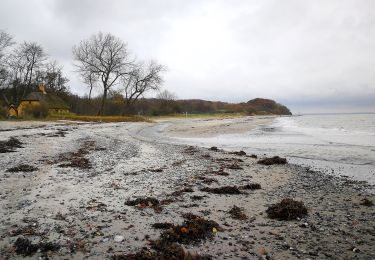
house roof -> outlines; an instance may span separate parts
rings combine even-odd
[[[45,103],[49,109],[69,109],[69,106],[59,97],[55,95],[51,94],[44,94],[41,92],[32,92],[25,97],[22,101],[39,101]]]

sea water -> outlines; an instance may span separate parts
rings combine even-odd
[[[180,139],[180,142],[205,146],[217,146],[224,149],[231,150],[243,150],[250,154],[252,153],[264,156],[272,156],[276,155],[288,158],[289,162],[305,166],[331,174],[344,176],[348,176],[356,180],[365,181],[371,184],[375,184],[375,114],[322,114],[318,115],[307,115],[276,118],[271,124],[258,126],[257,128],[245,133],[241,134],[222,135],[209,138],[188,138]]]

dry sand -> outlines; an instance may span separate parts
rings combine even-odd
[[[18,237],[26,237],[35,244],[41,241],[50,241],[61,246],[59,250],[47,253],[37,252],[31,259],[41,256],[53,259],[102,259],[137,252],[143,247],[152,252],[150,241],[159,238],[162,231],[155,229],[150,225],[158,222],[183,223],[183,213],[192,213],[217,222],[222,229],[211,238],[182,246],[190,252],[201,255],[208,255],[215,259],[255,259],[259,257],[267,259],[375,259],[375,206],[370,207],[359,204],[365,198],[375,201],[374,196],[366,193],[366,185],[313,172],[308,169],[287,164],[266,166],[257,164],[258,159],[209,149],[161,143],[138,135],[141,130],[155,125],[143,123],[107,123],[109,124],[59,125],[49,124],[43,127],[0,132],[0,141],[13,136],[24,142],[23,147],[9,153],[0,153],[0,254],[4,259],[24,258],[15,252],[14,243]],[[302,200],[308,208],[308,215],[298,220],[283,221],[267,218],[266,208],[286,197]],[[203,187],[242,186],[250,183],[259,183],[262,189],[232,195],[214,194],[201,191]],[[154,197],[160,200],[171,199],[170,203],[162,206],[162,212],[147,207],[142,209],[124,204],[127,200],[146,196]],[[194,135],[209,134],[210,130],[222,132],[224,122],[219,122],[219,126],[213,126],[210,121],[201,123],[198,119],[199,130],[193,130]],[[240,206],[248,217],[245,221],[232,219],[228,212],[234,205]],[[38,171],[10,173],[6,170],[21,164],[26,164],[37,167]],[[170,132],[180,133],[190,122],[180,122],[170,128]],[[190,187],[194,192],[182,192],[179,196],[171,193]],[[213,174],[221,168],[230,175],[225,176]],[[250,121],[239,128],[244,130],[255,124]],[[68,163],[90,166],[79,168],[67,166]],[[206,183],[203,178],[215,179],[212,183]],[[201,200],[193,200],[194,196],[203,196]],[[234,163],[239,169],[230,169]],[[9,130],[12,126],[3,128]]]

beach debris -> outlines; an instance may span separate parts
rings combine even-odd
[[[363,200],[362,198],[360,205],[361,205],[369,207],[373,206],[374,204],[372,201],[366,198],[364,198]]]
[[[118,253],[113,256],[112,259],[117,260],[136,260],[140,259],[145,260],[151,260],[156,259],[165,260],[169,259],[174,260],[182,259],[189,260],[208,260],[212,258],[208,256],[202,256],[197,254],[193,254],[189,252],[186,248],[181,245],[162,240],[157,240],[152,242],[152,249],[155,251],[151,251],[151,249],[146,248],[142,248],[139,252],[130,254]]]
[[[252,154],[248,157],[254,158],[258,158],[258,156],[254,154]]]
[[[97,199],[90,199],[92,200],[88,201],[86,208],[87,210],[96,211],[106,211],[106,209],[107,205],[101,202],[96,200]]]
[[[192,195],[194,196],[189,197],[193,200],[196,201],[197,200],[201,200],[205,197],[207,196]]]
[[[23,148],[22,144],[24,144],[16,138],[15,137],[11,137],[6,141],[0,141],[0,153],[5,153],[14,152],[16,148]]]
[[[242,193],[237,186],[225,186],[221,187],[213,188],[206,187],[200,190],[202,191],[217,194],[242,194]]]
[[[194,178],[202,181],[202,183],[211,184],[213,182],[218,182],[216,179],[203,176],[195,176]]]
[[[261,185],[257,183],[249,183],[251,184],[247,184],[240,187],[241,189],[250,190],[261,189]]]
[[[257,162],[259,164],[267,165],[280,164],[286,164],[287,162],[286,158],[282,158],[278,156],[273,156],[275,157],[266,158],[262,159]]]
[[[286,220],[292,220],[303,217],[308,214],[307,209],[302,201],[296,201],[287,197],[280,202],[272,205],[266,210],[266,214],[267,213],[269,218],[273,219]]]
[[[48,134],[48,135],[45,136],[49,137],[65,137],[66,134],[68,130],[63,129],[59,129],[57,132]]]
[[[161,235],[161,239],[164,243],[165,241],[172,242],[178,242],[184,244],[189,244],[194,242],[198,242],[203,239],[209,238],[214,236],[217,232],[221,230],[219,224],[211,220],[207,220],[202,217],[189,213],[182,215],[185,220],[181,225],[175,226],[165,231]]]
[[[195,191],[190,187],[185,187],[181,189],[173,192],[171,195],[174,196],[180,196],[184,193],[190,193]]]
[[[36,253],[38,249],[38,247],[36,244],[32,244],[30,240],[26,238],[20,237],[15,241],[14,246],[16,254],[26,256],[30,256]]]
[[[205,260],[212,259],[208,256],[195,254],[190,253],[184,246],[176,243],[177,242],[183,244],[189,244],[200,241],[204,239],[213,237],[217,232],[222,230],[216,222],[204,219],[204,218],[188,213],[183,216],[185,220],[181,225],[175,226],[170,223],[155,223],[152,227],[166,229],[161,235],[159,239],[150,241],[151,248],[142,248],[139,252],[128,254],[119,253],[114,255],[113,258],[119,260],[123,259],[127,260],[134,259],[144,259],[148,260],[155,259],[168,259]]]
[[[149,169],[150,172],[158,173],[163,172],[163,168],[157,168],[153,169]]]
[[[184,151],[184,153],[189,154],[187,155],[192,155],[196,153],[197,152],[199,151],[196,149],[196,148],[192,146],[188,146]]]
[[[160,212],[161,210],[161,205],[160,201],[155,198],[151,197],[145,197],[143,198],[138,198],[134,200],[129,200],[125,202],[125,205],[130,206],[134,206],[139,209],[152,208],[157,212]]]
[[[232,154],[240,156],[246,156],[246,152],[245,152],[241,150],[241,151],[230,152],[230,154]]]
[[[223,168],[218,169],[220,170],[215,171],[211,171],[210,173],[216,175],[223,176],[227,176],[230,174],[226,172],[225,172]]]
[[[237,170],[242,170],[243,168],[236,162],[231,164],[230,164],[226,166],[228,169]]]
[[[95,150],[95,141],[90,140],[86,140],[82,145],[80,149],[76,152],[69,153],[67,154],[61,155],[58,161],[67,161],[67,163],[63,163],[57,166],[62,167],[70,167],[82,169],[87,169],[92,168],[92,166],[90,162],[87,158],[83,157],[91,152],[89,151]]]
[[[235,205],[227,212],[231,215],[231,217],[234,219],[243,220],[247,219],[247,217],[245,213],[242,211],[245,211],[241,208]]]
[[[37,169],[39,168],[29,165],[25,164],[22,164],[18,165],[18,166],[7,169],[7,172],[13,172],[11,173],[20,172],[31,172],[39,170]]]
[[[209,150],[214,151],[219,151],[219,149],[215,146],[211,147],[210,146]]]
[[[54,252],[59,250],[61,246],[58,244],[51,242],[42,242],[35,244],[32,243],[29,239],[21,237],[20,237],[15,241],[14,246],[16,254],[24,256],[31,256],[35,254],[38,250],[43,253],[50,252]]]
[[[167,222],[162,222],[164,223],[156,223],[152,224],[152,227],[156,229],[168,229],[173,227],[175,226],[171,223]]]

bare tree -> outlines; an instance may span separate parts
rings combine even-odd
[[[8,75],[8,72],[5,65],[6,63],[5,59],[6,51],[7,48],[14,44],[14,43],[12,40],[12,36],[7,33],[4,31],[0,31],[0,86],[2,86]]]
[[[91,97],[93,88],[97,86],[98,79],[97,78],[94,73],[87,73],[84,75],[82,75],[84,82],[89,88],[89,94],[88,99],[91,100]]]
[[[14,44],[15,43],[11,40],[13,39],[11,35],[4,31],[0,31],[0,60],[4,57],[5,53],[4,52],[6,48]]]
[[[116,84],[120,77],[124,76],[126,74],[133,63],[130,59],[126,44],[120,39],[111,34],[104,34],[100,32],[86,40],[81,41],[79,45],[73,47],[73,55],[76,62],[75,66],[76,66],[79,73],[83,76],[91,75],[96,80],[101,81],[103,89],[103,95],[101,105],[97,115],[101,115],[103,112],[109,89]]]
[[[131,107],[136,100],[147,92],[152,90],[156,91],[159,90],[161,85],[163,81],[161,74],[166,70],[164,66],[159,64],[154,61],[152,61],[147,64],[141,63],[136,64],[133,69],[131,73],[123,77],[123,81],[125,96],[126,103],[125,104],[125,111],[129,112]]]
[[[39,44],[34,42],[28,43],[29,42],[24,42],[17,47],[9,56],[7,60],[8,74],[8,82],[7,87],[9,90],[11,102],[17,105],[25,96],[31,89],[32,85],[36,85],[40,82],[37,82],[39,72],[42,68],[47,57],[43,49]]]
[[[58,64],[59,63],[55,60],[54,60],[47,63],[43,67],[38,73],[36,82],[43,82],[49,92],[60,94],[67,93],[68,91],[68,86],[66,85],[69,81],[63,74],[63,66]]]
[[[164,91],[159,92],[156,98],[160,100],[169,101],[175,101],[177,99],[177,95],[167,90],[162,90]]]

